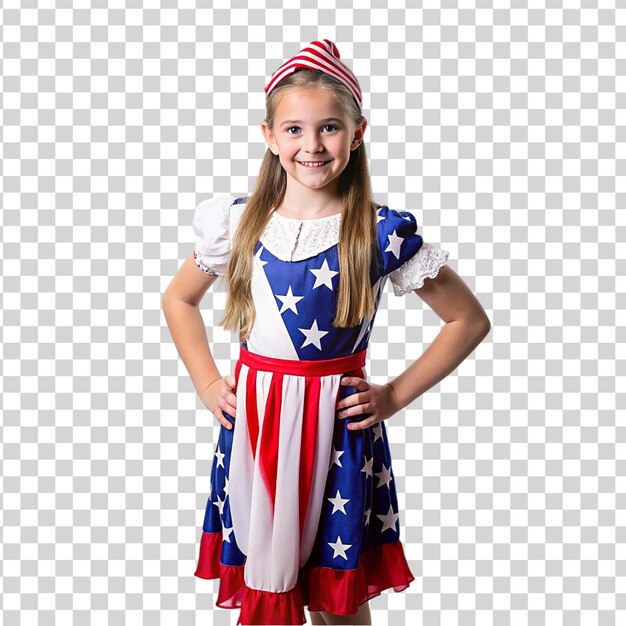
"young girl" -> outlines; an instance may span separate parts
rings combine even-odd
[[[254,191],[249,195],[218,195],[199,203],[193,218],[196,246],[166,290],[162,304],[172,336],[201,400],[221,423],[212,472],[195,576],[208,579],[219,578],[218,607],[240,609],[238,624],[306,624],[305,605],[314,624],[371,624],[368,600],[387,589],[404,590],[414,580],[403,551],[394,476],[384,421],[396,414],[457,367],[489,332],[490,324],[485,312],[463,281],[446,264],[448,252],[421,240],[413,214],[373,202],[364,141],[366,127],[359,83],[331,40],[312,41],[273,73],[266,87],[266,118],[261,127],[268,146]],[[381,386],[366,380],[366,353],[376,312],[388,277],[397,296],[414,291],[446,324],[426,352],[399,377]],[[233,373],[221,377],[211,355],[198,303],[219,275],[225,278],[228,296],[222,326],[239,333],[240,355]]]

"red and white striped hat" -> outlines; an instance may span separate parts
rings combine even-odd
[[[284,62],[277,70],[273,72],[265,88],[266,97],[281,80],[295,71],[304,68],[323,71],[344,83],[351,92],[361,112],[362,108],[362,93],[359,83],[351,69],[340,59],[340,54],[335,44],[327,38],[320,41],[313,41],[303,48],[293,57]]]

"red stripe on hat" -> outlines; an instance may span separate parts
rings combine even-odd
[[[340,61],[336,57],[329,53],[325,47],[315,46],[307,46],[278,68],[277,72],[291,65],[299,66],[303,65],[307,65],[315,69],[320,69],[335,74],[340,80],[349,82],[356,92],[360,93],[360,88],[353,73]]]
[[[298,67],[306,66],[321,70],[332,75],[343,83],[354,93],[358,94],[360,100],[360,89],[352,74],[347,71],[344,65],[335,62],[334,57],[323,51],[319,51],[312,47],[305,49],[288,62],[290,65],[295,64],[294,70]]]
[[[279,68],[266,88],[266,93],[269,93],[274,87],[278,83],[289,74],[300,68],[307,68],[317,70],[321,70],[333,76],[345,84],[360,103],[361,101],[361,91],[356,81],[351,74],[347,72],[343,66],[339,65],[333,61],[331,56],[322,54],[312,48],[309,48],[302,51],[284,64]]]
[[[351,69],[341,61],[339,52],[335,44],[327,39],[320,41],[313,41],[302,49],[293,57],[284,62],[271,76],[269,81],[265,88],[266,96],[283,79],[290,74],[301,68],[320,70],[338,79],[348,87],[361,109],[362,105],[362,94],[359,83]]]
[[[343,62],[339,60],[339,54],[331,54],[328,50],[326,46],[324,46],[319,42],[313,42],[314,45],[305,49],[310,51],[326,61],[337,69],[336,70],[349,82],[352,83],[354,90],[360,94],[360,87],[353,73]],[[315,48],[319,48],[319,53]]]

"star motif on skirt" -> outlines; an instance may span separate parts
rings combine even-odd
[[[333,498],[327,498],[333,505],[333,509],[331,515],[335,513],[335,512],[339,510],[347,515],[344,507],[345,503],[349,502],[349,499],[345,499],[341,497],[339,490],[337,488],[336,496]]]
[[[335,463],[340,467],[343,467],[341,461],[339,460],[340,456],[344,454],[345,451],[340,451],[336,449],[333,444],[330,464],[329,469],[330,470]]]
[[[223,460],[225,456],[225,454],[221,452],[219,448],[219,443],[218,446],[216,453],[215,451],[215,455],[217,459],[217,467],[223,467],[225,470],[225,464],[224,466]]]
[[[232,526],[228,527],[224,526],[223,529],[223,541],[228,541],[226,542],[230,543],[230,536],[233,531],[234,530]]]
[[[338,555],[343,557],[347,561],[347,557],[345,553],[348,548],[352,547],[352,544],[343,544],[340,536],[338,535],[336,542],[328,542],[328,545],[332,547],[334,551],[333,558],[336,558]]]
[[[372,507],[370,506],[364,513],[366,520],[365,525],[368,525],[370,520],[370,516],[372,511]]]
[[[219,495],[217,495],[217,501],[213,503],[214,505],[218,507],[221,516],[222,514],[223,516],[223,509],[225,502],[225,498],[224,500],[220,500]]]
[[[372,429],[375,435],[374,440],[375,443],[380,437],[381,440],[383,436],[382,433],[382,422],[380,422],[375,425],[374,425]]]
[[[361,472],[365,472],[368,476],[373,477],[373,468],[372,466],[374,458],[373,455],[368,461],[366,457],[364,457],[366,460],[364,465],[361,470]]]
[[[229,480],[228,476],[225,476],[225,481],[224,492],[227,496],[229,493]]]
[[[382,486],[387,485],[391,482],[392,478],[391,473],[391,465],[388,467],[386,467],[383,462],[383,468],[381,472],[376,472],[376,474],[379,478],[379,482],[377,488]]]
[[[383,522],[383,526],[381,530],[381,533],[388,529],[396,530],[396,523],[400,513],[394,513],[391,503],[389,509],[386,515],[377,514],[377,517]]]

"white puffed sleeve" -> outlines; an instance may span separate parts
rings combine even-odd
[[[198,204],[195,211],[192,224],[195,235],[194,259],[198,267],[206,273],[219,276],[224,276],[231,248],[231,223],[230,214],[231,206],[236,197],[229,194],[220,194],[207,199]]]
[[[423,242],[418,251],[400,266],[389,274],[389,278],[393,286],[393,291],[396,296],[401,296],[410,292],[423,286],[425,278],[435,278],[440,269],[447,261],[449,256],[449,252],[431,243]]]

